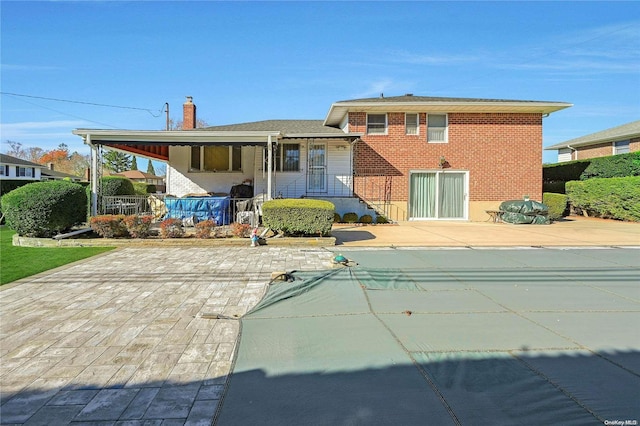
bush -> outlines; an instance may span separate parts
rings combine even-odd
[[[251,226],[252,225],[235,222],[230,225],[231,232],[234,236],[242,238],[247,238],[250,236],[251,232]]]
[[[585,180],[593,178],[608,178],[617,177],[640,176],[640,151],[636,152],[590,159],[590,163],[580,176],[580,180]]]
[[[355,223],[357,222],[359,218],[357,214],[354,212],[348,212],[343,215],[343,221],[346,223]]]
[[[128,235],[127,226],[124,221],[126,216],[122,215],[101,215],[99,216],[95,216],[90,219],[90,226],[95,233],[104,238],[113,238],[124,237]]]
[[[175,218],[169,218],[164,220],[160,224],[160,234],[162,238],[180,238],[185,235],[185,231],[181,219]]]
[[[334,223],[341,223],[342,221],[342,219],[339,213],[335,212],[337,213],[334,213]]]
[[[216,222],[210,219],[204,221],[198,222],[195,226],[196,231],[195,232],[196,238],[205,239],[211,238],[213,230],[216,226]]]
[[[373,219],[371,215],[365,214],[359,218],[359,222],[365,224],[371,224],[373,221]]]
[[[87,200],[82,186],[74,183],[63,181],[47,181],[45,182],[37,182],[22,186],[2,196],[1,204],[8,226],[22,236],[37,237],[50,237],[86,221]]]
[[[335,206],[330,202],[322,200],[306,199],[278,199],[265,202],[262,208],[264,225],[276,231],[282,232],[287,235],[329,235],[334,218]]]
[[[376,223],[379,224],[385,224],[389,223],[388,219],[384,216],[378,215],[376,218]]]
[[[156,193],[156,186],[152,184],[148,184],[144,182],[132,182],[134,189],[135,194],[138,195],[147,195],[151,193]]]
[[[567,162],[548,165],[543,165],[543,192],[565,193],[565,183],[569,181],[580,180],[587,180],[593,178],[606,178],[636,176],[640,176],[640,152],[635,152],[631,153],[623,154]]]
[[[118,176],[106,176],[101,179],[101,194],[104,196],[131,195],[135,195],[135,191],[133,183],[130,179],[124,177]]]
[[[131,237],[136,238],[147,238],[150,234],[151,227],[154,217],[149,215],[146,216],[130,215],[124,218],[124,223],[128,232]]]
[[[543,193],[543,202],[548,208],[548,218],[551,220],[558,220],[567,215],[567,197],[565,194],[551,193]]]
[[[580,212],[584,212],[591,216],[630,221],[640,221],[640,176],[620,178],[596,178],[583,181],[573,181],[566,184],[568,198],[573,208]]]

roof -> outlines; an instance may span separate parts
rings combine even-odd
[[[41,172],[42,176],[47,177],[51,177],[59,179],[69,178],[73,180],[82,180],[83,178],[79,176],[62,172],[54,170],[50,170],[49,168],[43,168]]]
[[[116,173],[113,175],[128,177],[126,178],[133,179],[164,179],[163,177],[143,172],[139,170],[130,170],[128,171],[127,171]]]
[[[444,113],[459,112],[482,113],[537,113],[548,114],[572,106],[571,103],[551,101],[515,100],[474,98],[461,98],[416,96],[408,94],[402,96],[369,98],[341,101],[333,103],[324,121],[325,126],[338,126],[342,121],[348,112],[440,112]]]
[[[640,137],[640,120],[625,124],[587,135],[546,147],[545,150],[553,150],[571,147],[585,146],[629,139],[637,137]]]
[[[11,156],[4,154],[0,154],[0,162],[4,164],[9,164],[21,166],[25,166],[43,168],[47,168],[44,165],[32,162]]]
[[[204,131],[269,131],[280,132],[283,137],[337,137],[360,136],[362,134],[347,134],[340,129],[335,127],[324,125],[322,120],[291,120],[282,119],[278,120],[268,120],[216,126],[211,126],[199,130]]]

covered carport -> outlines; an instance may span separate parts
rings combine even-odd
[[[99,213],[100,184],[102,173],[102,147],[118,150],[132,154],[170,163],[169,146],[204,146],[209,145],[240,146],[261,146],[267,148],[267,196],[270,197],[272,193],[273,169],[273,149],[276,145],[281,134],[277,131],[214,131],[192,130],[170,131],[124,130],[75,129],[72,133],[83,138],[84,143],[91,147],[91,216]]]

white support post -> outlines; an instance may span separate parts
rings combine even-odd
[[[268,169],[267,176],[267,198],[268,200],[272,199],[272,184],[273,162],[272,139],[272,135],[268,135],[267,152],[267,165]]]
[[[92,217],[97,215],[97,208],[98,178],[99,174],[98,169],[100,166],[99,162],[98,147],[91,144],[91,135],[87,134],[85,142],[91,147],[91,187],[90,214]]]

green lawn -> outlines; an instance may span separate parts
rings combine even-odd
[[[79,260],[84,259],[102,253],[115,249],[115,247],[69,247],[49,248],[27,247],[16,247],[12,245],[12,237],[16,232],[4,226],[0,226],[0,286],[4,284],[48,270]]]

